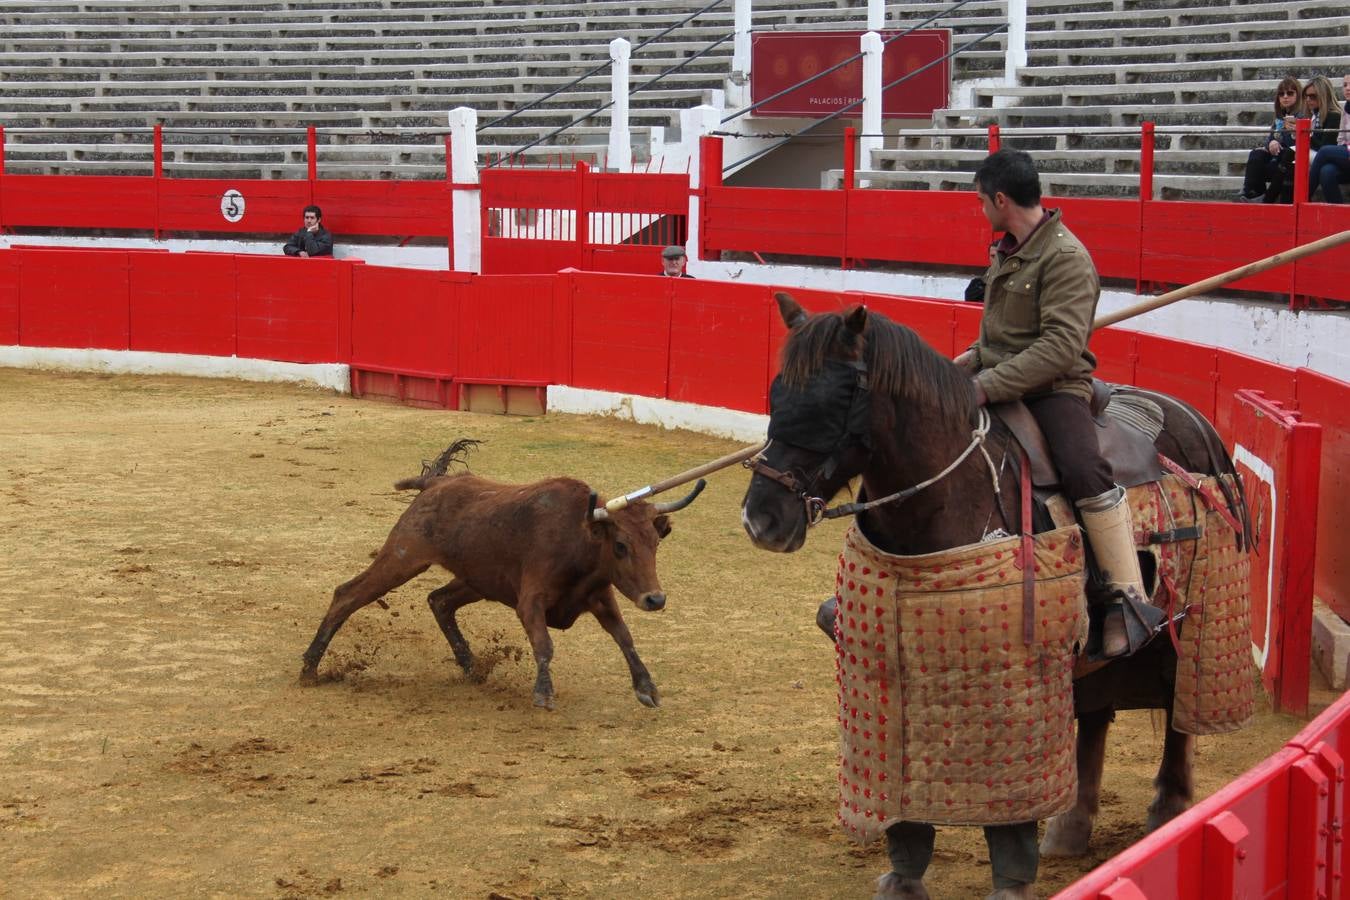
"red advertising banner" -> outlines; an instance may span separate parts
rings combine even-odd
[[[1321,447],[1322,426],[1301,421],[1300,415],[1267,398],[1260,390],[1238,390],[1233,409],[1233,459],[1244,486],[1254,532],[1251,574],[1251,617],[1253,653],[1276,711],[1301,713],[1307,710],[1314,565],[1317,534],[1318,463]]]
[[[883,92],[883,117],[929,119],[934,111],[949,104],[951,29],[917,29],[884,46],[881,84],[887,85],[932,63],[936,63]],[[753,102],[758,103],[860,52],[861,31],[756,32],[752,35],[751,90]],[[765,116],[822,117],[862,98],[862,59],[789,92],[754,110],[754,115]],[[903,32],[880,32],[883,42]],[[861,103],[848,112],[854,117],[861,117]]]

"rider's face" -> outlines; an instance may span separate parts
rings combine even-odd
[[[995,231],[1003,231],[1007,229],[1006,220],[1006,211],[1008,203],[1007,196],[997,191],[992,198],[981,189],[977,188],[976,195],[980,199],[982,211]]]

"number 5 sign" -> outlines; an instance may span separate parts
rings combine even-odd
[[[1235,396],[1232,433],[1241,436],[1234,446],[1233,459],[1244,485],[1253,527],[1251,579],[1251,611],[1253,654],[1276,710],[1301,713],[1306,711],[1308,694],[1321,425],[1302,422],[1298,413],[1286,410],[1257,390],[1239,390]]]
[[[224,192],[221,198],[220,205],[221,214],[228,222],[237,223],[244,217],[246,206],[245,199],[241,192],[235,189],[229,189]]]

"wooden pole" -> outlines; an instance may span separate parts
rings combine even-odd
[[[1102,328],[1202,293],[1236,280],[1241,279],[1322,251],[1350,242],[1350,230],[1346,230],[1219,274],[1097,318],[1092,325],[1094,329]]]
[[[612,512],[625,508],[631,502],[649,497],[694,480],[702,476],[745,460],[764,449],[765,443],[743,448],[732,453],[620,497],[615,498],[605,503],[605,510]]]

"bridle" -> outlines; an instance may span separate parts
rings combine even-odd
[[[978,448],[987,462],[995,495],[999,493],[998,474],[984,444],[991,427],[990,415],[984,407],[979,407],[970,442],[960,454],[939,473],[915,485],[874,500],[849,503],[830,508],[826,499],[813,493],[812,489],[821,478],[828,479],[838,467],[839,460],[852,439],[868,445],[866,422],[861,412],[867,408],[869,388],[865,363],[860,360],[846,364],[858,373],[848,410],[843,413],[846,420],[840,436],[819,464],[799,478],[795,472],[776,469],[767,463],[766,455],[774,440],[772,415],[768,442],[756,455],[741,462],[744,467],[777,483],[796,496],[803,503],[808,526],[815,526],[824,520],[853,515],[887,504],[902,502],[948,476]],[[775,392],[779,391],[779,379],[775,379]],[[796,446],[791,441],[783,440],[790,446]]]

